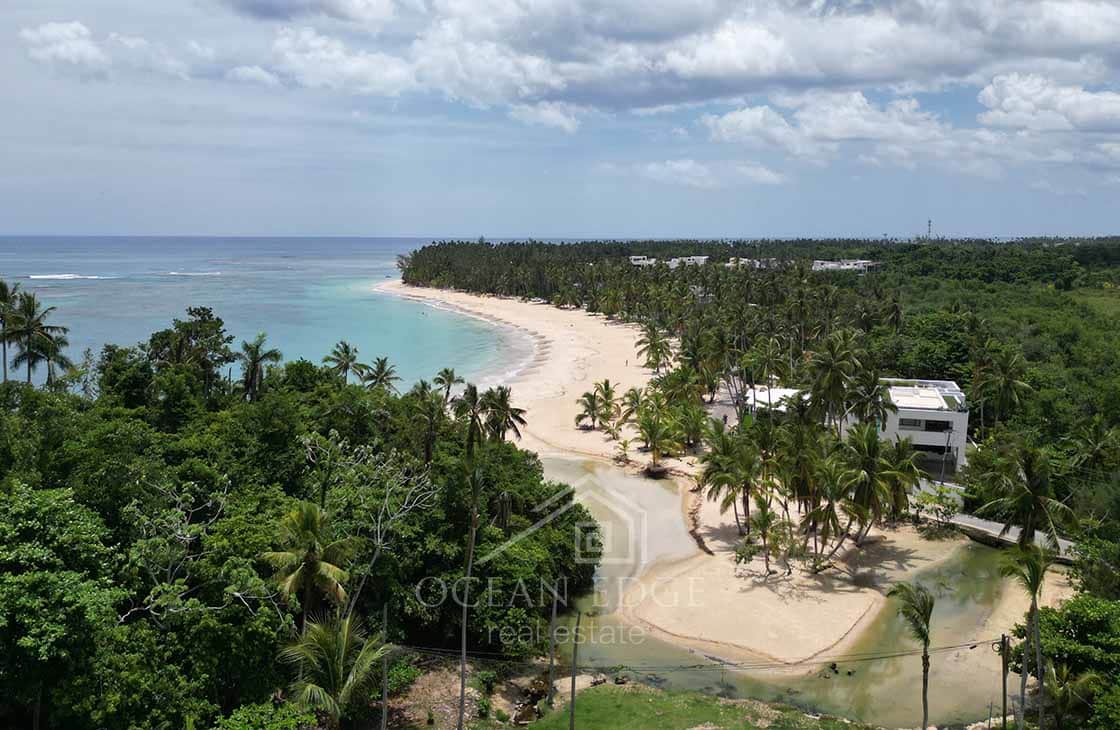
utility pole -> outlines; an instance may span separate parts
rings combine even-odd
[[[1001,637],[1001,647],[1000,651],[1002,666],[1002,688],[1003,692],[1002,709],[1002,729],[1006,730],[1007,726],[1007,688],[1009,653],[1008,637],[1005,633]]]
[[[555,627],[557,615],[558,593],[554,584],[553,589],[553,597],[552,608],[549,632],[549,665],[548,680],[547,703],[550,708],[553,704],[554,691],[555,651]]]
[[[927,240],[932,240],[932,219],[927,219]]]
[[[386,730],[389,712],[388,697],[388,651],[382,657],[382,696],[381,719],[380,726],[381,730]],[[382,620],[383,643],[387,641],[388,615],[388,601],[383,607],[383,622]]]
[[[569,711],[569,730],[575,730],[576,724],[575,718],[576,704],[576,680],[578,669],[578,650],[580,623],[582,611],[577,611],[577,618],[573,640],[573,647],[571,677]]]

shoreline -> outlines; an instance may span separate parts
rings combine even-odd
[[[680,520],[697,545],[693,556],[651,563],[627,592],[615,614],[621,622],[648,631],[651,636],[714,661],[765,661],[791,665],[776,672],[788,678],[815,673],[814,659],[824,660],[857,646],[888,605],[884,588],[953,558],[968,540],[963,537],[931,542],[909,526],[873,529],[867,545],[841,552],[835,569],[819,575],[763,576],[761,557],[741,566],[735,563],[735,547],[739,540],[734,518],[693,490],[698,464],[695,456],[667,460],[680,495]],[[630,467],[614,462],[616,444],[599,431],[581,431],[574,426],[578,395],[607,377],[619,390],[645,385],[653,374],[638,365],[635,344],[638,327],[575,309],[561,309],[547,303],[408,286],[397,280],[379,283],[377,291],[465,314],[531,337],[534,355],[508,380],[515,404],[526,409],[526,425],[519,445],[545,456],[593,460],[633,475],[645,460],[634,448]],[[978,634],[1004,633],[1020,620],[1029,603],[1021,591],[1007,585],[977,630]],[[1059,573],[1043,594],[1048,605],[1070,593]],[[689,610],[683,602],[698,582],[703,588],[704,603]],[[955,669],[962,673],[988,671],[966,656]],[[677,599],[666,602],[650,598],[657,593]],[[638,590],[644,591],[642,600],[627,600]]]

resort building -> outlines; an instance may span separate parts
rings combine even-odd
[[[669,269],[674,269],[681,265],[702,265],[706,264],[709,258],[708,256],[689,256],[687,257],[680,257],[669,259],[668,263]]]
[[[651,266],[656,264],[657,262],[656,258],[652,258],[642,255],[643,256],[634,255],[629,257],[629,262],[635,266]]]
[[[853,260],[843,259],[838,261],[820,260],[813,260],[812,267],[812,271],[827,271],[831,272],[840,271],[852,271],[864,273],[877,265],[877,262],[869,260]]]
[[[969,414],[964,393],[956,383],[950,381],[912,380],[885,378],[881,381],[887,388],[887,396],[896,410],[887,414],[886,422],[880,424],[881,439],[886,440],[909,439],[916,450],[925,454],[925,470],[935,477],[955,473],[966,464],[967,431]],[[801,391],[797,389],[761,385],[744,391],[743,400],[749,411],[770,410],[776,413],[786,413],[789,402],[798,397]],[[849,417],[840,427],[843,434],[856,422]],[[730,412],[726,403],[715,416],[720,417]]]

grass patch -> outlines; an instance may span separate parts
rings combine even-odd
[[[772,730],[857,730],[862,726],[828,718],[814,719],[797,710],[746,700],[725,700],[697,693],[662,691],[638,685],[617,686],[605,685],[586,690],[578,695],[576,710],[577,727],[581,730],[601,729],[606,730],[686,730],[699,727],[750,730],[765,728]],[[564,706],[532,725],[540,730],[566,730],[569,725],[568,711]]]
[[[1120,289],[1080,289],[1071,293],[1074,299],[1086,304],[1102,315],[1108,317],[1120,317]]]

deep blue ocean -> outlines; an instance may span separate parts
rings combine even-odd
[[[4,237],[0,237],[0,277],[36,293],[45,304],[57,307],[49,322],[70,327],[68,355],[77,362],[87,347],[97,354],[105,343],[129,345],[145,340],[151,332],[168,326],[174,317],[185,318],[187,306],[209,306],[223,319],[236,347],[263,331],[288,361],[301,357],[317,363],[342,338],[357,346],[363,363],[382,355],[391,358],[403,380],[402,389],[420,378],[430,379],[440,368],[450,366],[466,376],[499,378],[529,354],[529,344],[520,336],[476,319],[376,292],[372,288],[389,278],[397,278],[396,257],[427,243],[429,239],[357,238]]]

